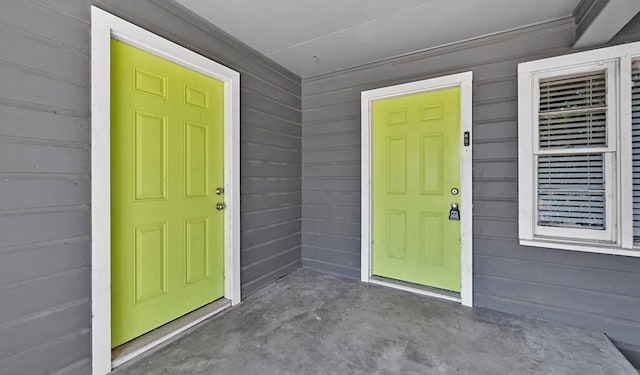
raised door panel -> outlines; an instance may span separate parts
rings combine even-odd
[[[167,227],[166,223],[160,223],[158,224],[148,225],[135,228],[134,243],[134,252],[135,256],[134,267],[134,276],[135,304],[142,303],[152,298],[167,293],[167,266],[168,262],[167,241]]]
[[[386,171],[387,193],[394,194],[402,194],[406,193],[406,182],[407,178],[406,171],[407,164],[406,155],[406,137],[389,137],[387,140],[387,154]]]
[[[167,199],[167,122],[166,116],[135,110],[134,131],[133,137],[135,150],[134,152],[135,200],[144,200]]]
[[[423,134],[421,138],[419,154],[420,158],[420,193],[426,195],[442,195],[444,188],[444,136],[441,132],[434,134]]]
[[[210,221],[207,216],[202,218],[196,218],[185,220],[185,236],[186,240],[185,245],[185,284],[188,285],[203,280],[209,276],[210,265],[210,241],[209,237],[210,229]]]
[[[207,125],[187,121],[185,124],[185,175],[185,191],[187,197],[206,197],[208,194],[208,187],[210,170],[209,169],[209,142]]]

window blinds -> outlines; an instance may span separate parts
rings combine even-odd
[[[540,153],[537,157],[537,183],[538,225],[543,226],[599,230],[605,230],[605,205],[604,152],[595,152],[591,149],[607,147],[607,103],[606,70],[539,80],[538,136]],[[640,199],[640,173],[639,175],[639,195]],[[561,150],[565,152],[553,154]]]
[[[633,60],[632,65],[632,127],[632,159],[633,171],[632,175],[633,183],[633,241],[636,245],[640,243],[640,60]]]
[[[576,147],[601,147],[606,146],[606,80],[605,71],[600,71],[579,75],[575,75],[549,79],[540,81],[539,124],[539,145],[541,149]]]

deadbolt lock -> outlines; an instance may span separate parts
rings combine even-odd
[[[451,204],[451,208],[449,214],[449,220],[454,221],[458,221],[460,220],[460,216],[459,207],[457,203],[456,202],[452,202]]]
[[[218,211],[224,210],[226,206],[225,203],[220,202],[216,204],[216,210],[220,210]]]
[[[216,195],[220,195],[224,194],[224,189],[221,187],[217,187],[215,190]]]

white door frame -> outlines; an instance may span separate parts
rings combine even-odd
[[[361,186],[361,281],[388,286],[417,293],[459,302],[466,306],[473,306],[472,201],[472,147],[471,143],[472,125],[472,86],[473,72],[467,72],[365,91],[361,92],[361,151],[362,155]],[[460,108],[461,113],[460,120],[461,184],[460,188],[461,240],[461,285],[460,298],[453,297],[399,284],[373,279],[371,266],[372,216],[371,207],[372,201],[371,174],[371,102],[374,100],[445,88],[460,87],[461,91]],[[469,132],[469,146],[464,146],[464,132]]]
[[[239,120],[240,110],[240,78],[239,73],[192,51],[92,6],[91,11],[91,162],[92,177],[91,184],[91,253],[92,257],[91,278],[92,319],[91,323],[92,337],[92,374],[105,374],[111,371],[111,347],[110,238],[111,234],[110,221],[110,39],[114,38],[171,61],[224,82],[224,184],[226,209],[224,213],[225,226],[224,235],[224,296],[234,305],[241,302],[240,273],[240,196],[239,192],[240,146]]]

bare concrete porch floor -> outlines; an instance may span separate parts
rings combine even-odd
[[[233,309],[196,327],[164,347],[116,370],[115,374],[470,374],[638,374],[604,335],[544,321],[522,318],[483,309],[469,309],[456,304],[326,275],[306,269],[301,269],[271,285]]]

